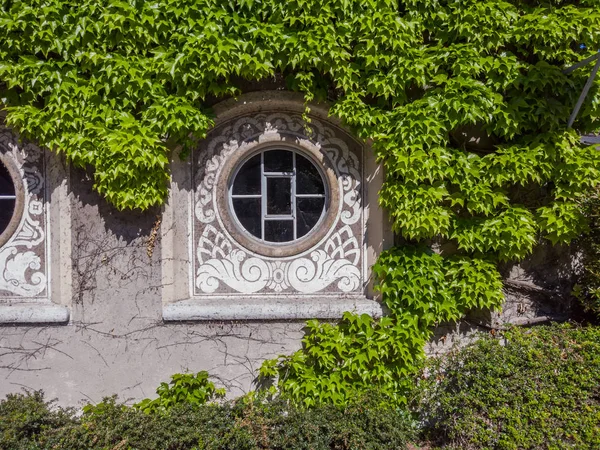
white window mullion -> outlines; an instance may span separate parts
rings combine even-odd
[[[265,173],[264,168],[264,152],[261,152],[261,238],[264,242],[265,238],[265,220],[267,209],[267,185]]]
[[[290,215],[268,215],[265,217],[265,221],[269,221],[278,220],[276,221],[285,220],[293,220],[294,218],[294,216]]]
[[[297,228],[296,205],[296,152],[292,152],[293,158],[293,168],[291,182],[291,213],[293,220],[293,239],[296,240],[297,238]]]
[[[255,199],[262,198],[262,195],[260,194],[231,194],[231,198],[236,199]]]

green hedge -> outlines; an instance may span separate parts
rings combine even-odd
[[[420,401],[418,406],[430,426],[429,437],[451,448],[470,449],[600,449],[600,327],[577,328],[567,325],[528,329],[514,329],[507,332],[500,339],[492,338],[483,339],[445,359],[433,361],[424,373],[428,375],[420,384]]]
[[[80,449],[217,449],[221,450],[286,449],[327,450],[374,449],[403,449],[414,433],[409,419],[402,411],[379,406],[376,400],[344,408],[329,406],[306,410],[294,408],[279,400],[266,403],[246,398],[234,403],[203,405],[176,405],[165,413],[148,413],[116,403],[114,397],[94,406],[85,407],[83,416],[77,417],[73,411],[54,407],[44,399],[40,391],[35,393],[10,395],[0,405],[0,449],[12,450],[53,449],[69,450]]]

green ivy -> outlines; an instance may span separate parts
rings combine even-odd
[[[221,388],[216,388],[213,382],[209,381],[209,376],[206,371],[202,371],[195,374],[175,374],[171,376],[171,383],[162,382],[155,392],[159,395],[156,399],[145,399],[134,405],[135,408],[148,413],[167,412],[176,406],[184,404],[193,405],[202,405],[225,396],[225,389]]]
[[[65,0],[2,1],[0,23],[5,35],[0,42],[0,90],[9,123],[47,147],[65,154],[74,164],[94,167],[96,189],[119,208],[146,208],[162,202],[167,192],[169,149],[193,146],[214,124],[205,106],[207,99],[240,93],[241,80],[262,80],[282,72],[290,88],[304,91],[307,100],[329,98],[333,103],[332,113],[344,119],[361,136],[375,138],[375,149],[390,175],[382,194],[382,203],[391,210],[397,230],[409,237],[468,234],[474,228],[485,234],[489,217],[512,206],[507,186],[531,181],[549,187],[549,204],[542,210],[530,207],[530,216],[516,209],[505,224],[526,220],[528,239],[502,250],[509,256],[523,254],[538,229],[552,228],[548,234],[553,241],[567,240],[572,233],[559,229],[578,225],[567,211],[582,187],[571,182],[591,183],[600,177],[593,163],[599,158],[580,148],[576,133],[565,130],[565,122],[589,72],[589,67],[565,76],[560,69],[584,58],[600,46],[600,1],[429,1],[425,2],[277,0],[231,2],[218,0],[113,0],[76,2]],[[485,156],[474,154],[453,137],[463,126],[476,125],[493,138],[496,152]],[[576,125],[584,131],[598,126],[598,86],[596,82]],[[477,224],[457,222],[464,214],[477,216]],[[469,250],[478,248],[467,235],[462,241]],[[483,249],[494,249],[494,244],[480,244]]]
[[[562,70],[600,50],[600,0],[460,0],[397,1],[383,0],[253,0],[235,1],[213,0],[3,0],[0,9],[0,95],[8,124],[51,150],[63,153],[74,165],[93,167],[96,190],[119,208],[147,208],[161,203],[166,197],[171,151],[192,149],[214,124],[207,106],[217,99],[239,94],[246,81],[266,80],[281,74],[290,89],[303,92],[306,100],[329,100],[331,114],[341,118],[359,137],[369,140],[387,175],[379,203],[388,210],[395,231],[406,239],[423,243],[432,238],[445,240],[459,250],[457,258],[442,258],[421,250],[404,249],[384,254],[375,269],[390,315],[378,321],[347,315],[338,327],[311,322],[303,351],[263,367],[264,374],[280,374],[280,387],[308,403],[322,401],[343,402],[352,391],[376,382],[398,393],[420,357],[431,327],[440,321],[457,319],[469,307],[493,307],[501,302],[500,280],[494,262],[521,259],[530,253],[541,238],[557,243],[568,242],[587,229],[578,204],[583,195],[600,182],[600,151],[581,145],[578,133],[600,128],[599,80],[594,83],[572,131],[565,124],[590,73],[591,65],[566,75]]]
[[[432,328],[441,322],[459,320],[468,309],[498,307],[503,301],[501,280],[494,263],[462,256],[445,258],[422,247],[406,247],[382,253],[373,270],[380,281],[377,287],[390,313],[376,321],[367,315],[346,314],[338,325],[308,321],[308,332],[303,341],[303,348],[292,355],[266,361],[261,368],[260,375],[267,378],[279,376],[278,387],[283,394],[309,406],[325,403],[345,404],[356,396],[377,388],[393,402],[402,403],[413,382],[413,378],[424,356],[424,346],[432,334]]]

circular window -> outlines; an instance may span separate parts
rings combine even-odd
[[[231,208],[238,222],[246,231],[259,240],[270,243],[288,243],[302,238],[311,232],[325,213],[326,201],[325,183],[322,175],[313,162],[298,152],[284,149],[274,149],[261,152],[244,161],[234,175],[230,189]]]
[[[18,172],[11,162],[0,155],[0,246],[4,244],[16,229],[22,208],[22,201],[20,193],[20,184],[17,177]]]
[[[323,156],[316,150],[281,145],[276,147],[271,144],[240,153],[229,160],[222,173],[220,181],[222,191],[228,194],[219,200],[219,206],[227,228],[233,237],[246,248],[267,256],[289,256],[300,253],[316,244],[332,226],[339,206],[339,192],[335,172],[325,164]]]

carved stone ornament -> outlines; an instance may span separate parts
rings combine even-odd
[[[47,241],[46,237],[45,176],[44,156],[41,150],[32,144],[21,144],[10,130],[0,130],[0,158],[13,174],[16,182],[17,206],[11,222],[0,242],[0,304],[8,302],[12,299],[37,298],[48,298]]]
[[[193,291],[195,296],[238,296],[242,294],[280,297],[285,294],[300,296],[328,295],[337,296],[360,295],[364,294],[364,232],[362,170],[362,147],[341,129],[314,119],[307,125],[299,114],[275,112],[257,114],[232,120],[216,128],[195,153],[193,169],[194,190],[193,231]],[[309,238],[292,242],[284,246],[250,242],[233,222],[226,206],[227,188],[236,162],[259,150],[270,148],[292,147],[308,155],[322,165],[329,191],[329,208],[324,218]]]

